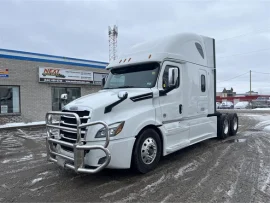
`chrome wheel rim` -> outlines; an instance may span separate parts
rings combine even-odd
[[[233,122],[233,128],[235,132],[237,129],[238,124],[237,119],[235,116]]]
[[[156,141],[152,138],[150,137],[146,139],[143,143],[141,149],[141,156],[143,163],[148,165],[152,163],[155,160],[157,152],[157,146]]]
[[[228,120],[225,120],[224,123],[224,134],[227,134],[229,129],[229,125]]]

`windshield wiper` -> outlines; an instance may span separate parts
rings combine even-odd
[[[118,86],[120,87],[115,87],[118,88],[134,88],[134,86]]]
[[[136,86],[121,86],[117,87],[107,87],[102,89],[111,89],[124,88],[134,88]]]

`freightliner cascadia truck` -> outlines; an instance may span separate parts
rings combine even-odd
[[[191,33],[182,33],[165,37],[133,46],[117,59],[111,62],[106,68],[109,72],[108,77],[102,81],[103,88],[98,92],[84,96],[67,104],[60,112],[51,111],[46,114],[47,137],[46,141],[48,160],[57,163],[62,167],[71,169],[78,173],[96,173],[105,168],[127,169],[132,168],[141,173],[146,173],[154,169],[158,165],[160,158],[183,148],[208,139],[217,137],[223,139],[231,135],[236,135],[238,128],[238,114],[223,114],[216,111],[216,74],[215,39]],[[60,122],[54,122],[57,117]]]

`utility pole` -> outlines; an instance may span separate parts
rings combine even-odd
[[[251,69],[250,71],[250,96],[251,94]]]

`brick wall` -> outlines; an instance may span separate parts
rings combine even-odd
[[[52,110],[52,87],[81,87],[81,96],[92,93],[97,91],[101,88],[100,86],[86,85],[59,84],[38,83],[38,67],[51,67],[56,68],[75,69],[91,71],[100,72],[105,72],[105,70],[103,69],[92,68],[76,66],[46,63],[35,62],[18,60],[0,58],[0,69],[9,69],[9,78],[0,78],[0,85],[16,85],[20,86],[21,114],[15,116],[0,115],[0,124],[11,122],[26,121],[24,122],[39,121],[44,121],[45,115],[46,112]]]

